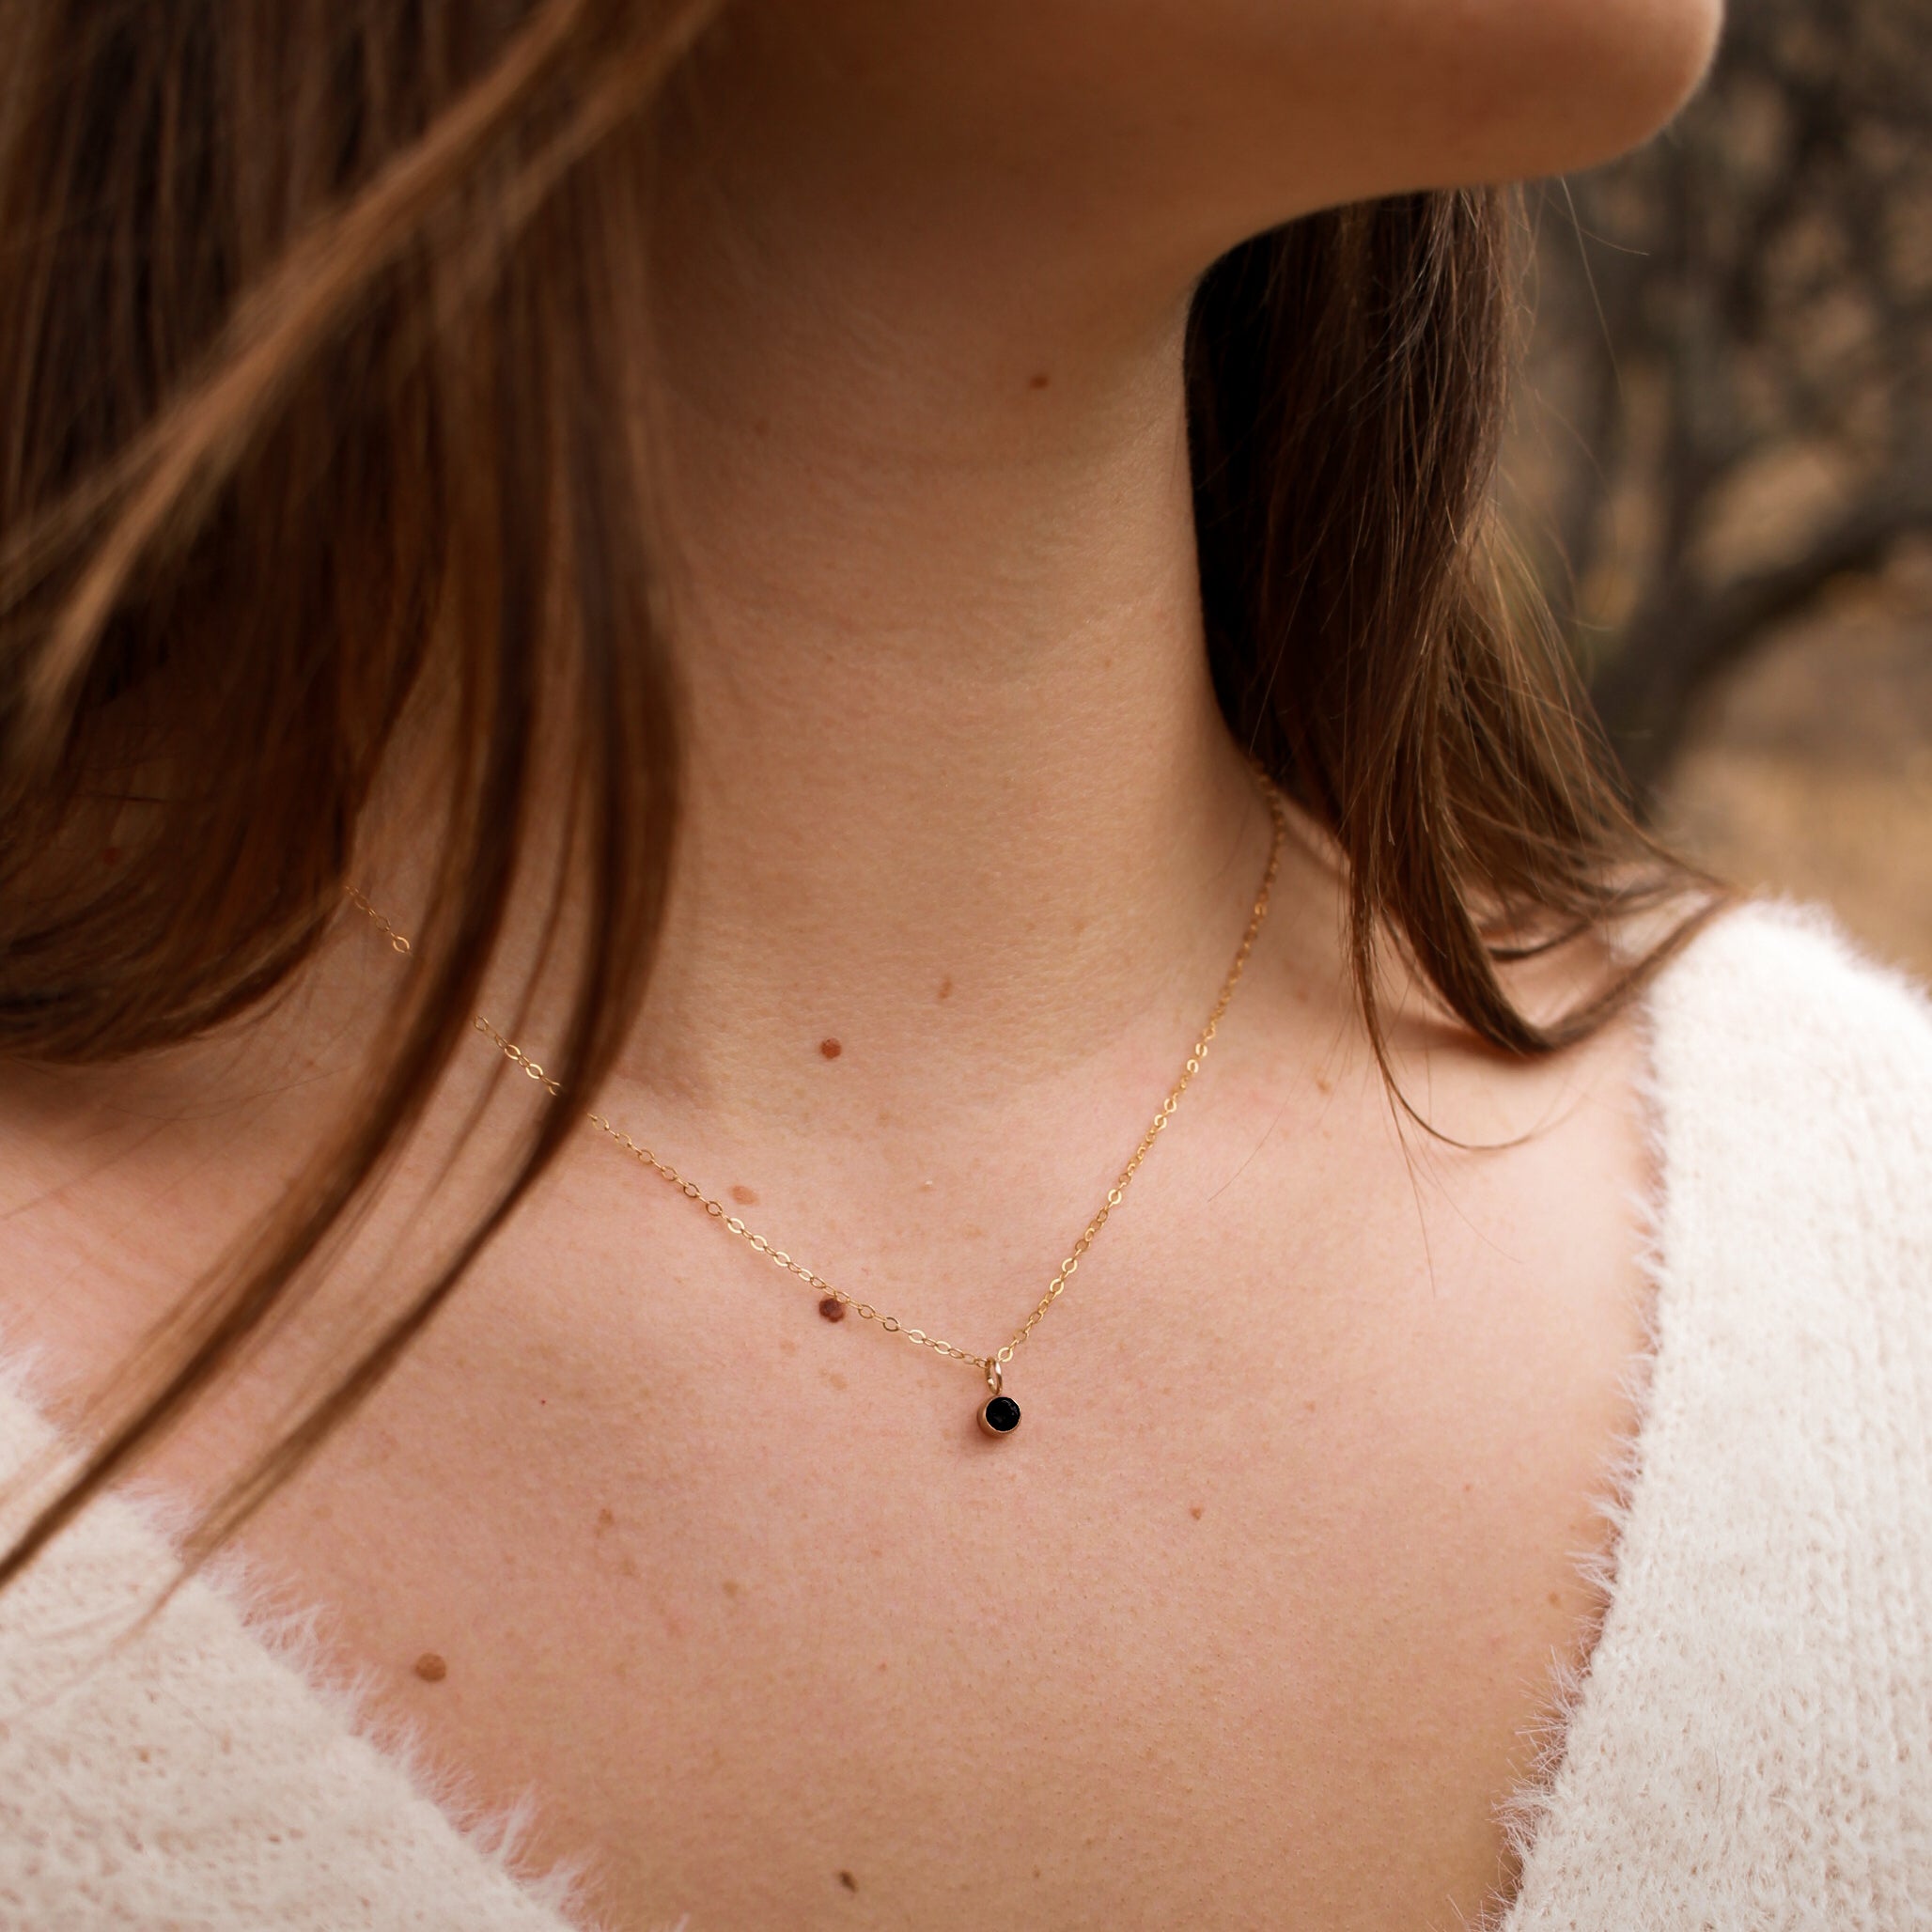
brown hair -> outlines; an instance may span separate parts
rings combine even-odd
[[[648,526],[645,454],[608,433],[602,399],[640,382],[613,316],[636,291],[654,95],[709,9],[578,0],[0,0],[0,41],[12,49],[0,117],[0,1053],[49,1063],[103,1062],[185,1039],[245,1011],[288,979],[341,909],[360,817],[408,698],[428,679],[451,694],[437,865],[412,958],[360,1114],[143,1349],[149,1371],[81,1470],[0,1562],[2,1582],[232,1363],[379,1181],[471,1021],[527,832],[538,735],[563,733],[575,783],[566,865],[589,907],[564,1034],[547,1061],[563,1105],[541,1109],[481,1221],[406,1307],[203,1521],[193,1550],[212,1550],[383,1377],[560,1145],[639,1007],[662,903],[678,797],[677,690],[637,531]],[[1476,1035],[1525,1053],[1580,1036],[1629,996],[1684,927],[1547,1028],[1511,1002],[1498,962],[1663,898],[1684,883],[1621,803],[1547,630],[1510,609],[1488,525],[1515,299],[1510,200],[1490,191],[1417,195],[1314,216],[1238,248],[1204,279],[1187,343],[1203,587],[1216,684],[1233,729],[1338,844],[1349,866],[1356,982],[1377,1048],[1376,962],[1393,940]]]

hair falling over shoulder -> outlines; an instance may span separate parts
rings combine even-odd
[[[251,1008],[286,981],[341,911],[363,809],[413,693],[440,692],[436,868],[356,1117],[317,1147],[297,1187],[182,1302],[144,1356],[86,1465],[0,1562],[3,1582],[229,1366],[380,1179],[470,1023],[525,844],[539,735],[570,747],[569,870],[586,907],[567,1026],[547,1064],[564,1105],[540,1109],[487,1212],[328,1390],[209,1515],[189,1554],[214,1550],[382,1379],[562,1143],[639,1009],[664,898],[678,797],[678,694],[647,547],[648,453],[609,427],[642,382],[620,317],[640,311],[653,101],[717,6],[701,0],[0,0],[0,1054],[49,1064],[111,1061],[185,1040]],[[1243,244],[1204,278],[1186,349],[1203,591],[1217,689],[1234,732],[1334,839],[1349,868],[1353,967],[1372,1040],[1379,951],[1398,946],[1474,1034],[1519,1053],[1549,1050],[1600,1024],[1679,942],[1684,923],[1573,1013],[1538,1026],[1509,999],[1498,964],[1679,894],[1686,877],[1630,818],[1551,634],[1504,569],[1490,500],[1517,315],[1514,203],[1489,190],[1414,195],[1318,214]]]

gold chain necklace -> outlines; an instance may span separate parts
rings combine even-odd
[[[1004,1370],[1064,1290],[1197,1074],[1235,993],[1264,921],[1280,865],[1286,830],[1285,807],[1279,790],[1264,777],[1261,785],[1273,820],[1270,852],[1245,932],[1215,1002],[1179,1075],[1116,1179],[1029,1316],[1005,1344],[988,1355],[976,1355],[861,1301],[768,1240],[672,1166],[597,1111],[586,1117],[620,1147],[703,1209],[709,1218],[819,1294],[819,1314],[830,1321],[842,1320],[849,1310],[915,1345],[980,1371],[990,1393],[978,1410],[979,1426],[989,1436],[1002,1437],[1016,1429],[1021,1416],[1018,1403],[1004,1393]],[[473,1022],[510,1062],[554,1095],[560,1084],[481,1014]],[[353,886],[345,886],[345,896],[373,922],[398,953],[409,954],[411,943]]]

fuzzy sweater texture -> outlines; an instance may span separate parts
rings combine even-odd
[[[1549,1748],[1509,1809],[1523,1870],[1499,1932],[1899,1932],[1932,1926],[1932,1006],[1915,987],[1858,957],[1820,914],[1759,904],[1722,917],[1665,972],[1647,1003],[1659,1192],[1652,1205],[1653,1339],[1640,1429],[1604,1495],[1618,1529],[1602,1630],[1582,1675],[1561,1686]],[[110,1497],[88,1510],[0,1603],[0,1932],[558,1932],[584,1924],[580,1874],[520,1872],[520,1815],[476,1815],[426,1771],[408,1737],[376,1732],[356,1691],[320,1689],[312,1631],[270,1618],[237,1565],[188,1583],[135,1638],[115,1644],[172,1566],[164,1519],[142,1498]],[[0,1390],[0,1476],[60,1449],[32,1399],[31,1363],[14,1361]]]

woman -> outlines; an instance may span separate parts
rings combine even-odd
[[[1932,1029],[1924,1004],[1800,916],[1716,902],[1630,826],[1488,535],[1512,276],[1504,180],[1584,164],[1644,138],[1694,86],[1716,28],[1712,0],[894,5],[796,0],[671,11],[612,0],[169,0],[125,10],[9,0],[4,198],[6,833],[0,913],[8,1463],[0,1916],[27,1926],[1416,1925],[1905,1925],[1932,1900],[1925,1405]],[[125,1634],[171,1578],[166,1540],[222,1560]]]

